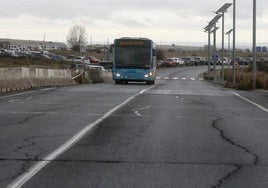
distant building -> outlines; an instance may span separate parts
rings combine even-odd
[[[0,48],[10,49],[19,51],[28,50],[48,50],[63,49],[67,49],[67,45],[65,43],[57,42],[41,41],[25,40],[7,39],[0,39]]]

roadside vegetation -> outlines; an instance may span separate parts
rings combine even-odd
[[[252,68],[250,67],[246,68],[240,68],[236,70],[235,79],[235,85],[233,85],[233,70],[231,69],[225,69],[224,71],[225,87],[229,87],[241,90],[252,90],[253,88],[253,77]],[[263,89],[268,90],[268,69],[261,69],[261,71],[258,67],[259,70],[256,73],[256,89]],[[260,65],[265,63],[259,62],[259,63]]]

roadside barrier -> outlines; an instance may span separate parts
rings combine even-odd
[[[72,80],[71,71],[72,70],[64,69],[52,69],[36,68],[17,67],[13,68],[0,68],[0,93],[4,93],[8,92],[24,90],[33,88],[44,87],[56,87],[61,86],[76,85],[75,81]]]

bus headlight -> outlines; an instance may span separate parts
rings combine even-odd
[[[116,78],[117,77],[120,77],[121,76],[120,73],[115,73]]]
[[[148,73],[143,76],[146,78],[153,76],[153,73],[151,72]]]

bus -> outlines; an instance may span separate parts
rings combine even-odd
[[[156,51],[155,46],[152,40],[145,38],[135,38],[123,37],[125,38],[115,39],[114,42],[113,48],[114,58],[114,62],[112,71],[113,79],[115,82],[115,84],[119,84],[131,82],[144,82],[147,84],[154,84],[156,76]]]

